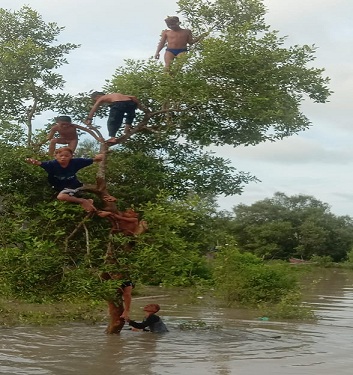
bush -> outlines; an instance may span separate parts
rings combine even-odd
[[[213,274],[216,292],[229,305],[235,302],[253,306],[263,302],[274,303],[280,302],[282,298],[292,291],[299,289],[298,283],[294,276],[286,265],[279,264],[273,265],[266,265],[257,257],[249,253],[240,253],[233,245],[222,249],[216,255],[214,263]]]
[[[0,281],[3,287],[1,291],[5,291],[10,295],[14,296],[35,302],[39,302],[44,298],[49,297],[58,293],[57,288],[62,277],[62,256],[53,243],[42,241],[34,242],[31,244],[25,244],[24,248],[16,248],[16,247],[1,249],[0,254]]]
[[[310,260],[313,263],[321,267],[326,267],[324,268],[332,267],[334,264],[331,256],[323,256],[313,255]]]

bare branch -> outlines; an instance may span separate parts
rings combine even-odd
[[[84,224],[86,223],[83,223],[83,227],[85,231],[86,241],[86,253],[89,257],[90,253],[90,248],[89,237],[89,233],[86,225]]]
[[[83,220],[80,222],[68,237],[67,236],[64,242],[65,244],[65,251],[68,251],[68,243],[71,238],[77,233],[81,226],[82,226],[95,214],[92,212],[88,212],[90,213],[87,213]]]

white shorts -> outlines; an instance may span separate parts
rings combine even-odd
[[[82,187],[80,187],[75,189],[67,188],[66,188],[59,192],[59,194],[67,194],[71,196],[75,196],[75,194],[80,193],[78,192],[82,191]]]

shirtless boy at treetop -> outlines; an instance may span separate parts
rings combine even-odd
[[[164,47],[167,42],[167,46],[164,57],[165,64],[165,68],[168,69],[175,57],[186,52],[187,50],[187,46],[193,44],[197,42],[203,37],[207,35],[208,33],[202,35],[194,39],[190,30],[188,29],[182,29],[180,26],[179,18],[175,16],[167,17],[165,20],[167,27],[171,30],[163,30],[161,35],[161,39],[159,43],[154,57],[158,60],[160,56],[160,52]]]

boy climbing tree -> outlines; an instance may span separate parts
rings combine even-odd
[[[110,111],[107,123],[107,126],[110,138],[106,143],[116,143],[117,140],[116,135],[122,124],[124,117],[126,118],[125,125],[125,133],[129,133],[134,119],[136,115],[135,111],[139,106],[139,101],[135,96],[118,93],[106,94],[105,93],[96,91],[91,94],[91,98],[95,103],[91,109],[88,116],[84,122],[90,127],[95,113],[99,107],[105,104],[110,107]]]
[[[47,140],[50,141],[49,150],[49,155],[54,156],[56,144],[67,144],[73,153],[76,149],[78,142],[78,136],[77,129],[82,130],[88,133],[95,138],[98,142],[104,142],[104,139],[99,137],[93,132],[91,130],[71,122],[71,118],[68,116],[59,116],[56,118],[56,122],[52,127],[47,137]],[[57,132],[60,136],[54,139],[54,137]]]
[[[92,158],[73,158],[73,152],[70,147],[63,147],[55,150],[55,160],[46,161],[42,162],[38,160],[30,158],[25,159],[27,163],[39,166],[45,170],[48,174],[48,181],[57,192],[58,192],[57,199],[63,201],[80,204],[85,211],[89,212],[96,211],[92,199],[85,199],[78,196],[83,187],[83,183],[78,180],[76,174],[79,170],[88,166],[95,162],[99,162],[103,160],[103,155],[99,154]]]

